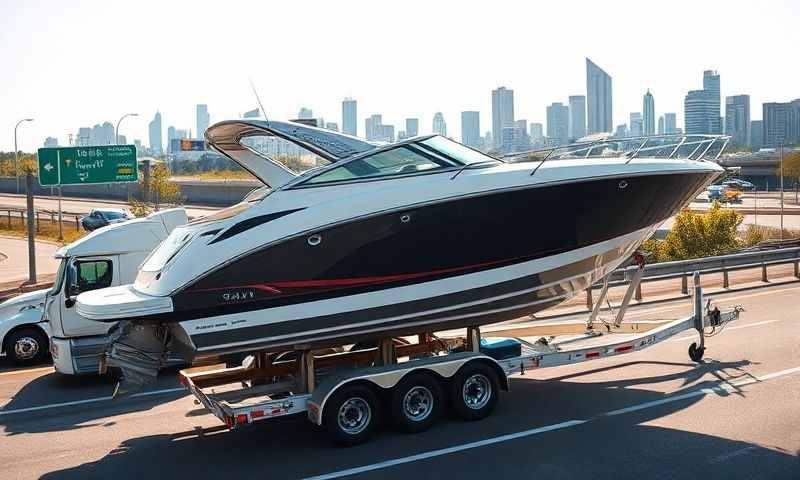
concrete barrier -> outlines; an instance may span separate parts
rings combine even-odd
[[[221,206],[227,206],[237,203],[248,193],[262,184],[254,180],[196,180],[188,178],[177,177],[172,180],[181,186],[181,191],[186,203],[193,204]],[[141,198],[140,186],[136,183],[77,185],[63,186],[63,196],[120,200],[126,201],[131,195],[135,198]],[[16,193],[16,179],[12,177],[0,177],[0,193]],[[57,196],[57,189],[49,187],[43,187],[34,182],[34,196]],[[20,184],[20,193],[25,193],[25,184],[24,179]]]

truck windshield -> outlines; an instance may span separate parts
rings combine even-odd
[[[52,287],[48,294],[53,295],[58,294],[63,283],[64,278],[66,269],[69,262],[69,258],[62,258],[61,262],[57,271],[55,279]]]

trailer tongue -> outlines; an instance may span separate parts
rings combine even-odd
[[[313,351],[301,348],[281,354],[260,352],[253,355],[240,367],[231,368],[215,365],[182,370],[179,375],[181,381],[205,407],[232,429],[249,423],[305,412],[311,422],[324,428],[339,443],[352,444],[366,441],[377,425],[380,412],[386,412],[393,424],[401,430],[415,432],[427,429],[447,406],[463,419],[477,420],[490,414],[498,399],[499,390],[509,390],[508,376],[534,369],[564,365],[635,352],[652,346],[689,329],[695,329],[700,339],[689,348],[691,360],[700,361],[705,351],[704,338],[738,318],[742,309],[738,307],[723,311],[704,304],[698,276],[696,273],[692,315],[672,321],[621,322],[629,297],[623,301],[617,320],[595,328],[596,312],[590,317],[590,324],[520,324],[485,329],[486,339],[478,327],[467,328],[466,335],[446,331],[441,337],[422,332],[414,343],[401,339],[386,339],[366,348],[362,345],[347,351]],[[635,289],[638,281],[635,276],[628,290]],[[503,337],[491,342],[490,337]]]

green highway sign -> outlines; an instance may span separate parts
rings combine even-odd
[[[38,150],[39,183],[43,186],[104,183],[133,182],[138,181],[138,172],[136,158],[136,149],[134,145],[110,145],[106,146],[71,147],[61,148],[42,148]]]

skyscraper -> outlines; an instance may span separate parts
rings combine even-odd
[[[435,112],[433,119],[432,130],[434,134],[442,135],[443,136],[447,136],[446,122],[445,121],[442,112]]]
[[[643,132],[643,125],[642,116],[640,112],[631,112],[630,115],[630,125],[628,134],[632,137],[642,136]]]
[[[513,90],[500,87],[492,92],[492,136],[494,140],[494,147],[497,148],[501,147],[502,139],[502,128],[509,126],[513,126],[514,118],[514,105]]]
[[[374,114],[366,119],[365,120],[365,136],[367,140],[377,140],[381,133],[379,128],[382,124],[382,114]]]
[[[665,120],[663,115],[662,115],[658,117],[657,126],[657,131],[658,135],[663,135],[665,132]]]
[[[750,99],[749,95],[737,95],[725,97],[725,134],[731,136],[731,141],[734,145],[745,146],[750,145]]]
[[[58,139],[53,137],[47,137],[44,142],[44,147],[47,148],[54,148],[59,146],[58,143]]]
[[[642,125],[642,131],[643,135],[655,135],[655,120],[654,99],[648,88],[643,98]]]
[[[579,139],[586,136],[586,97],[582,95],[574,95],[569,97],[569,110],[570,114],[569,131],[569,137],[575,139]]]
[[[787,103],[782,103],[772,102],[763,104],[763,113],[762,117],[763,125],[763,136],[762,140],[765,147],[775,147],[797,143],[800,139],[800,99]]]
[[[405,121],[405,126],[406,126],[405,130],[406,136],[410,138],[419,135],[418,126],[419,122],[417,118],[407,118]]]
[[[159,155],[163,153],[162,130],[162,121],[160,112],[158,110],[153,119],[149,124],[149,141],[150,149],[153,155]]]
[[[716,126],[719,120],[714,111],[714,102],[711,94],[705,90],[692,90],[687,93],[684,102],[684,112],[685,132],[688,134],[712,134],[716,132]]]
[[[763,122],[759,120],[760,121],[752,121],[750,131],[750,147],[755,150],[760,150],[763,146]]]
[[[673,134],[677,132],[676,117],[676,113],[665,113],[663,117],[664,117],[664,134]]]
[[[530,131],[531,142],[532,142],[534,146],[539,146],[543,145],[544,141],[544,134],[543,125],[540,123],[531,122],[529,127]]]
[[[557,144],[562,144],[567,142],[569,138],[569,108],[559,102],[555,102],[546,108],[547,126],[547,138]]]
[[[349,135],[357,136],[357,101],[351,98],[345,98],[342,102],[342,132]]]
[[[298,119],[308,120],[309,119],[313,119],[313,113],[312,109],[305,107],[301,107],[301,108],[298,113]]]
[[[613,127],[612,122],[612,78],[604,71],[590,60],[586,57],[587,110],[588,118],[588,133],[611,132]]]
[[[481,139],[480,136],[480,128],[479,111],[465,111],[461,113],[461,140],[463,144],[475,148],[479,147]]]
[[[208,108],[206,104],[197,104],[196,109],[196,125],[197,129],[196,134],[197,138],[203,139],[210,122],[210,116],[208,112]]]
[[[711,118],[709,119],[711,131],[707,133],[720,134],[722,133],[721,113],[720,76],[716,71],[706,70],[703,77],[703,88],[708,94],[710,101],[710,110],[709,114]]]

